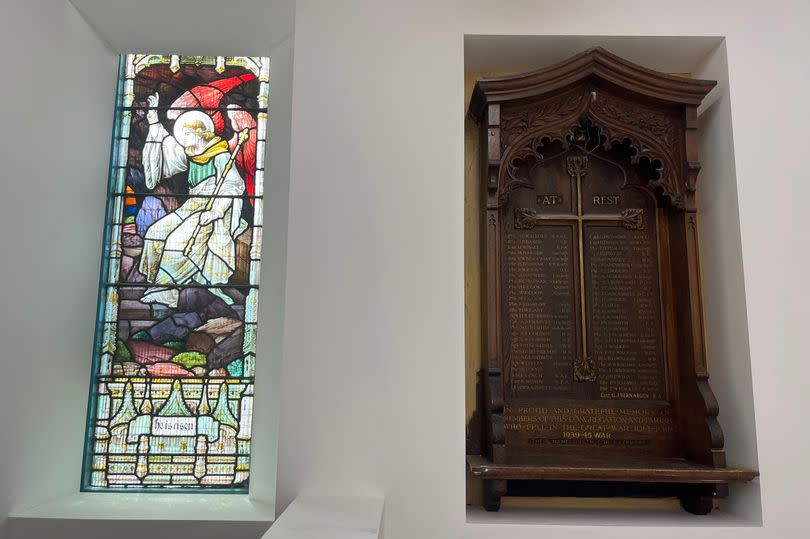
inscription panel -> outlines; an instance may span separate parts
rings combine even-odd
[[[513,398],[536,398],[548,395],[566,395],[572,391],[572,364],[577,351],[577,321],[575,268],[576,230],[571,224],[562,223],[528,230],[520,230],[510,226],[504,227],[505,289],[504,301],[507,324],[506,366],[508,386]]]
[[[506,435],[508,445],[524,454],[576,452],[591,452],[595,450],[625,454],[666,455],[675,451],[674,437],[675,427],[671,406],[667,404],[637,403],[615,406],[562,401],[540,405],[528,405],[510,404],[505,407]]]
[[[653,197],[643,189],[625,184],[625,173],[618,167],[602,160],[592,159],[589,165],[588,175],[582,185],[583,203],[583,242],[587,337],[590,355],[597,370],[598,398],[603,399],[666,400],[666,382],[659,282],[656,207]],[[615,216],[624,216],[623,220],[615,220]]]
[[[641,231],[592,224],[585,227],[586,301],[588,308],[588,332],[592,356],[598,371],[599,398],[605,399],[664,400],[666,396],[656,242],[650,226]]]
[[[502,213],[502,288],[506,445],[518,454],[577,451],[586,453],[613,452],[666,456],[676,452],[671,406],[666,402],[667,394],[660,291],[656,207],[653,196],[627,179],[625,170],[604,158],[575,151],[547,160],[532,176],[532,188],[515,189]]]

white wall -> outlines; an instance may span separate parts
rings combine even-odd
[[[0,329],[2,375],[0,379],[0,441],[0,519],[4,519],[12,506],[61,495],[78,486],[80,471],[74,468],[68,481],[53,480],[64,475],[65,462],[79,462],[82,457],[83,434],[96,303],[106,177],[117,57],[93,34],[69,3],[36,1],[4,5],[0,38],[4,55],[2,70],[2,151],[0,230],[3,257],[0,284],[3,301]]]
[[[250,497],[275,505],[276,496],[277,442],[280,414],[281,370],[285,303],[287,232],[290,180],[290,140],[293,56],[293,35],[289,33],[271,45],[269,54],[271,58],[270,108],[268,134],[269,153],[266,166],[269,172],[265,180],[264,224],[258,326],[256,389],[253,431],[252,479],[262,478],[251,483]]]
[[[738,332],[736,353],[746,354],[745,313],[747,309],[762,479],[763,527],[723,528],[741,521],[731,517],[652,519],[598,530],[605,537],[649,537],[652,525],[688,525],[692,536],[800,537],[808,436],[803,424],[808,369],[799,335],[801,300],[809,292],[801,274],[806,255],[798,232],[809,223],[799,208],[808,192],[800,162],[804,144],[798,130],[807,122],[806,86],[809,78],[801,23],[810,19],[806,3],[781,1],[764,4],[749,2],[551,1],[444,1],[408,2],[299,0],[296,16],[290,215],[279,469],[279,501],[287,504],[296,494],[322,491],[386,494],[385,535],[387,539],[466,537],[577,537],[594,534],[593,528],[466,523],[464,502],[463,309],[463,34],[692,35],[727,36],[730,97],[712,114],[732,116],[742,244],[742,259],[726,258],[722,249],[707,256],[707,262],[720,265],[707,273],[707,286],[722,281],[722,264],[743,263],[744,282],[720,283],[727,290],[747,289],[747,300],[729,298],[729,317],[710,322],[717,332]],[[736,229],[709,231],[704,242],[740,241]],[[733,170],[714,171],[734,206]],[[655,528],[657,537],[679,537],[685,532],[676,526]],[[735,448],[730,453],[757,460],[754,448]],[[715,357],[720,376],[736,376]],[[617,523],[614,517],[602,515],[589,523]],[[716,224],[708,207],[703,230]],[[725,408],[735,406],[734,395],[725,393]],[[557,522],[541,513],[535,520]]]
[[[758,458],[753,393],[753,385],[741,237],[729,79],[726,42],[714,48],[692,72],[697,77],[718,80],[718,85],[702,106],[700,119],[701,135],[700,155],[705,157],[699,181],[700,221],[707,345],[712,387],[720,404],[720,420],[724,430],[728,463],[757,468]],[[724,508],[755,522],[761,522],[761,501],[760,482],[731,486],[731,498]]]

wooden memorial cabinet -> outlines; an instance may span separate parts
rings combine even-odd
[[[469,112],[480,125],[485,208],[483,261],[487,363],[481,374],[484,455],[467,457],[470,471],[484,481],[484,507],[496,511],[507,488],[547,493],[592,488],[679,496],[685,509],[698,515],[710,512],[714,497],[724,496],[728,482],[754,479],[756,471],[727,467],[716,399],[709,385],[704,335],[695,192],[699,169],[697,107],[716,82],[661,74],[631,63],[601,49],[591,49],[550,68],[514,76],[478,80],[474,90]]]

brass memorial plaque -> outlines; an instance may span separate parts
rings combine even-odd
[[[512,192],[502,211],[504,311],[504,377],[509,403],[505,410],[506,445],[533,452],[605,449],[667,455],[673,451],[674,433],[672,413],[667,400],[655,197],[648,191],[629,183],[622,168],[602,158],[572,149],[534,168],[530,186]],[[617,405],[615,401],[632,401],[629,405]]]

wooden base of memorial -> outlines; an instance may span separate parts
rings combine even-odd
[[[625,492],[634,490],[626,487],[626,483],[655,483],[656,487],[643,490],[648,495],[656,492],[663,496],[676,495],[686,510],[695,514],[706,514],[711,511],[714,497],[725,497],[729,482],[750,481],[759,475],[756,471],[742,468],[707,466],[679,458],[641,459],[587,459],[558,456],[536,459],[523,463],[496,464],[479,455],[468,455],[467,460],[468,469],[474,476],[483,480],[485,509],[496,512],[500,507],[500,498],[507,493],[507,482],[511,480],[534,481],[563,481],[578,482],[582,488],[572,490],[576,492],[587,492],[591,482],[622,484]]]
[[[715,497],[724,497],[729,482],[753,480],[759,472],[726,466],[722,428],[718,422],[718,404],[710,387],[705,347],[695,191],[698,172],[697,106],[716,83],[667,75],[642,68],[601,49],[592,49],[550,68],[515,76],[478,80],[473,93],[469,112],[481,126],[485,198],[482,264],[485,286],[486,365],[481,374],[482,456],[468,456],[468,471],[483,480],[485,508],[496,511],[511,482],[570,482],[581,487],[615,485],[617,491],[644,484],[645,492],[679,496],[687,512],[708,514]]]

